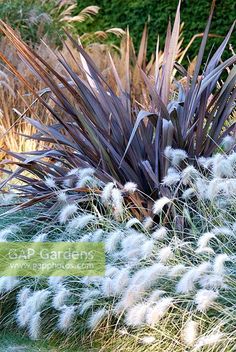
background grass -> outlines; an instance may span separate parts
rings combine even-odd
[[[155,48],[157,36],[160,35],[161,48],[164,44],[166,29],[169,19],[173,22],[178,2],[178,0],[111,0],[86,0],[78,1],[78,10],[91,4],[101,6],[100,12],[93,20],[77,26],[79,33],[87,32],[91,31],[102,30],[113,27],[120,27],[124,29],[128,26],[131,34],[137,47],[140,40],[145,22],[149,19],[149,41],[148,50],[149,54],[155,52]],[[192,37],[196,34],[204,31],[209,13],[211,2],[210,0],[183,0],[181,7],[181,20],[185,25],[186,31],[184,31],[184,46],[188,44]],[[232,0],[216,0],[216,7],[210,32],[219,35],[225,35],[235,19],[235,12],[234,7],[236,3]],[[198,53],[200,38],[194,42],[189,51],[190,58],[193,58]],[[211,38],[208,43],[208,50],[212,45],[217,46],[223,40],[219,38]],[[236,45],[236,37],[235,34],[231,41],[234,46]]]
[[[0,331],[0,352],[47,352],[45,351],[51,352],[55,352],[59,351],[64,352],[91,352],[96,352],[96,349],[87,349],[79,347],[77,348],[71,349],[67,347],[63,347],[62,345],[54,344],[42,340],[35,342],[32,341],[28,338],[18,333],[14,332]]]

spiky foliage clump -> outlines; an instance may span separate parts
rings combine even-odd
[[[91,59],[81,46],[70,39],[77,48],[81,56],[80,76],[73,71],[64,57],[57,56],[54,62],[60,64],[67,73],[67,78],[56,70],[19,39],[14,31],[1,21],[1,30],[15,47],[27,65],[44,83],[51,93],[51,98],[58,107],[54,108],[42,98],[38,96],[34,88],[11,64],[1,52],[1,58],[9,65],[11,70],[25,83],[28,88],[50,112],[55,120],[55,124],[47,126],[33,119],[26,120],[40,131],[33,138],[56,144],[54,148],[48,151],[37,151],[27,155],[16,156],[20,161],[20,168],[10,178],[16,177],[24,181],[26,185],[20,189],[25,196],[35,196],[40,192],[46,195],[47,189],[44,181],[47,176],[54,176],[60,183],[71,167],[94,167],[97,175],[103,182],[115,180],[119,186],[129,181],[136,183],[140,192],[134,204],[141,208],[149,203],[142,196],[143,192],[155,199],[161,195],[168,196],[168,191],[160,184],[168,169],[169,159],[163,154],[167,146],[184,149],[190,159],[201,156],[210,157],[224,137],[234,129],[235,123],[227,125],[234,106],[235,92],[235,55],[223,62],[221,57],[232,32],[233,26],[222,43],[202,69],[204,51],[213,12],[214,2],[199,52],[193,76],[189,76],[181,66],[176,67],[186,78],[185,87],[172,81],[175,60],[178,50],[178,36],[180,29],[180,8],[178,7],[173,28],[168,27],[162,65],[160,66],[156,56],[156,68],[154,78],[146,76],[141,70],[140,73],[147,87],[149,102],[148,110],[143,110],[139,103],[131,99],[130,84],[123,88],[112,59],[110,64],[119,90],[117,94],[109,87]],[[49,163],[47,158],[63,162],[62,168],[55,163]],[[222,74],[227,75],[223,84],[218,82]],[[28,174],[27,179],[23,174],[26,169]],[[130,65],[128,56],[125,65]]]

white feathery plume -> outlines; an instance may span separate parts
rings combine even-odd
[[[114,253],[112,252],[116,251],[118,244],[119,244],[122,237],[122,232],[119,230],[109,234],[106,239],[105,242],[105,249],[107,253]]]
[[[46,239],[48,235],[47,233],[44,233],[36,235],[33,239],[33,242],[45,242]]]
[[[214,178],[209,182],[208,186],[207,193],[206,193],[209,200],[213,201],[220,192],[225,185],[224,186],[221,182],[221,179],[217,178]]]
[[[215,234],[210,232],[207,232],[200,236],[200,237],[197,243],[198,247],[203,248],[207,247],[210,240],[214,238],[216,238]]]
[[[218,298],[219,294],[217,291],[210,290],[204,289],[200,289],[197,293],[194,300],[197,306],[197,310],[201,312],[205,312],[206,311],[213,305],[214,301]]]
[[[153,283],[157,281],[157,279],[162,277],[165,276],[168,271],[168,268],[161,263],[157,263],[145,268],[143,268],[136,272],[133,276],[131,282],[132,285],[138,285],[142,284],[142,286],[146,288],[150,287]]]
[[[214,177],[219,178],[222,176],[222,172],[221,172],[222,170],[220,164],[224,159],[224,156],[223,155],[218,153],[219,154],[215,154],[213,158],[212,156],[212,161],[213,161],[212,165],[212,169],[213,175]]]
[[[102,235],[103,237],[104,231],[101,229],[97,229],[93,234],[91,240],[93,242],[97,242],[101,241]]]
[[[11,225],[1,230],[0,231],[0,242],[7,240],[7,238],[9,235],[13,235],[17,233],[20,229],[20,227],[16,225]]]
[[[156,303],[156,301],[158,301],[162,295],[166,293],[166,291],[162,290],[154,290],[151,294],[149,298],[148,299],[148,303]]]
[[[67,176],[74,176],[74,177],[70,177],[66,179],[63,181],[63,185],[67,188],[69,188],[73,186],[74,178],[75,177],[78,176],[79,172],[79,169],[77,168],[73,168],[75,169],[71,169],[66,175]]]
[[[141,248],[142,258],[146,258],[146,259],[150,257],[152,255],[154,247],[154,242],[151,238],[150,240],[145,241]]]
[[[53,189],[57,188],[57,186],[55,180],[54,181],[53,177],[46,177],[44,180],[47,187],[51,189]]]
[[[101,196],[101,200],[103,204],[108,205],[111,200],[111,193],[113,189],[115,186],[116,185],[112,182],[108,182],[110,183],[107,183],[105,187],[103,189]]]
[[[119,218],[123,213],[123,199],[121,191],[117,188],[113,188],[111,192],[112,206],[113,204],[114,210],[114,215]]]
[[[69,330],[71,328],[76,315],[76,311],[77,307],[75,306],[64,306],[59,316],[59,320],[57,326],[60,331],[65,332]]]
[[[141,245],[145,242],[146,238],[144,234],[139,233],[135,231],[132,232],[132,233],[122,240],[122,248],[125,250],[129,249],[140,248],[140,244]]]
[[[149,345],[154,343],[156,342],[156,338],[153,336],[142,336],[144,337],[140,338],[140,340],[139,340],[141,344],[145,345]]]
[[[124,191],[131,194],[135,192],[136,192],[137,188],[137,184],[136,184],[132,182],[128,182],[124,185],[123,189]]]
[[[66,223],[69,219],[70,218],[76,213],[78,209],[76,205],[74,204],[69,204],[65,206],[64,206],[61,211],[59,215],[59,222],[62,224]]]
[[[224,267],[225,262],[230,261],[230,257],[226,254],[220,254],[216,256],[213,265],[213,270],[215,274],[220,275],[224,275],[225,269],[225,265]]]
[[[154,305],[148,309],[146,317],[146,323],[149,325],[153,326],[161,320],[165,315],[173,303],[173,298],[169,297],[165,297],[163,298],[162,298]]]
[[[165,205],[171,202],[172,201],[168,198],[164,196],[164,197],[161,198],[156,201],[155,202],[153,206],[153,213],[155,214],[159,214],[162,210]]]
[[[107,277],[115,277],[117,273],[118,274],[119,273],[119,269],[116,267],[109,264],[106,266],[105,275]]]
[[[139,224],[137,225],[141,225],[140,219],[139,221],[137,218],[132,218],[126,223],[125,227],[127,228],[131,228],[133,226]]]
[[[191,184],[199,175],[199,174],[198,170],[193,167],[195,166],[189,165],[183,170],[181,176],[183,184],[186,185]]]
[[[19,285],[20,281],[17,277],[5,276],[1,277],[0,278],[0,293],[9,292],[13,290],[13,289]]]
[[[20,290],[20,291],[17,295],[17,303],[21,306],[23,306],[28,298],[30,297],[31,293],[32,293],[30,288],[29,287],[25,287]]]
[[[199,281],[200,286],[205,289],[211,289],[215,290],[220,289],[227,288],[227,286],[224,281],[224,276],[215,274],[210,274],[208,275],[204,275]]]
[[[165,185],[170,187],[177,184],[180,180],[181,179],[180,174],[180,173],[176,171],[176,169],[172,168],[172,167],[168,169],[167,174],[163,179],[162,183]]]
[[[167,146],[164,151],[164,155],[167,159],[171,160],[173,155],[173,150],[171,146]]]
[[[93,224],[96,218],[94,215],[90,214],[86,214],[84,215],[80,215],[74,218],[68,223],[67,228],[70,231],[75,231],[79,229],[82,229],[89,225],[92,221]]]
[[[209,157],[208,158],[204,157],[201,157],[197,159],[198,164],[204,168],[206,169],[210,169],[212,165],[213,161],[213,159]]]
[[[84,290],[81,294],[81,299],[84,300],[85,300],[98,297],[101,293],[101,291],[97,289],[92,289],[88,288]]]
[[[182,339],[185,344],[185,345],[190,347],[193,346],[196,341],[198,334],[198,324],[197,322],[192,320],[193,319],[189,319],[186,323],[182,332]]]
[[[17,311],[16,315],[16,319],[18,326],[22,328],[26,327],[29,322],[30,318],[32,317],[32,313],[30,309],[30,307],[26,306],[20,306],[20,307]]]
[[[218,178],[225,177],[229,177],[233,176],[233,169],[232,165],[229,160],[228,160],[221,154],[216,154],[213,158],[213,167],[212,169],[214,177]]]
[[[104,308],[102,308],[94,312],[93,313],[90,317],[88,321],[88,325],[91,330],[95,330],[93,329],[97,328],[107,315],[108,313],[106,309]]]
[[[161,248],[158,253],[158,260],[162,263],[166,263],[168,260],[173,258],[174,256],[174,254],[170,246],[166,246],[166,247]]]
[[[37,312],[30,318],[29,325],[29,335],[32,340],[36,340],[40,338],[41,331],[42,319],[40,314],[42,313],[38,312]]]
[[[80,188],[87,187],[87,186],[93,188],[97,186],[97,181],[94,177],[88,176],[86,176],[77,181],[76,186],[76,188]]]
[[[172,158],[171,162],[173,166],[179,166],[180,163],[188,157],[188,155],[185,150],[179,149],[173,149],[172,156]]]
[[[112,278],[106,277],[104,279],[103,277],[101,288],[102,292],[105,297],[110,297],[114,295],[114,290],[113,286],[114,280]]]
[[[58,286],[60,287],[58,292],[57,292],[53,298],[52,303],[53,308],[57,309],[57,310],[64,306],[68,297],[70,297],[71,294],[69,290],[64,287],[62,287]]]
[[[198,195],[202,200],[203,198],[203,200],[208,198],[208,186],[209,186],[207,181],[199,177],[196,181],[195,185],[196,185]]]
[[[90,177],[94,175],[95,171],[96,170],[90,167],[87,168],[79,169],[78,173],[78,177],[81,179],[86,178],[84,177],[90,176]]]
[[[128,310],[125,319],[125,321],[128,326],[140,326],[145,323],[145,318],[147,311],[149,305],[146,303],[139,303],[132,307]]]
[[[162,227],[159,228],[155,230],[152,234],[152,238],[154,238],[156,240],[162,240],[166,239],[167,235],[167,230],[166,228],[162,226]]]
[[[224,335],[223,333],[219,331],[215,331],[208,335],[206,335],[199,337],[194,347],[193,351],[197,351],[203,347],[206,346],[214,345],[220,342]]]
[[[144,293],[144,291],[143,286],[139,285],[129,285],[124,294],[122,297],[121,301],[119,301],[115,308],[115,311],[118,313],[122,312],[122,311],[127,309],[134,305],[137,301],[139,301]]]
[[[43,289],[41,290],[35,291],[29,299],[27,300],[25,305],[28,307],[32,314],[35,314],[36,312],[40,311],[41,308],[44,307],[51,293],[49,290]]]
[[[153,224],[153,219],[150,217],[146,217],[143,222],[143,227],[147,230],[151,228]]]
[[[58,201],[62,203],[66,203],[68,199],[66,192],[67,191],[58,191],[57,193],[57,197]]]
[[[91,308],[92,308],[95,302],[94,300],[90,299],[91,300],[84,301],[80,304],[79,308],[79,312],[81,316],[82,315]]]
[[[181,197],[186,200],[190,199],[192,196],[196,194],[196,192],[194,188],[189,188],[187,189],[183,192]]]
[[[144,270],[143,280],[142,284],[145,285],[146,288],[150,287],[153,283],[157,283],[155,282],[160,278],[164,277],[167,273],[169,268],[161,263],[156,263],[145,269]]]
[[[56,276],[50,276],[48,279],[48,283],[49,287],[56,288],[60,285],[62,284],[64,277]]]
[[[184,264],[178,264],[174,266],[170,269],[170,270],[168,274],[169,277],[174,277],[172,278],[176,277],[181,276],[187,269]]]
[[[124,268],[117,273],[113,279],[113,288],[114,294],[121,294],[128,285],[130,279],[129,274],[129,270],[128,268]]]
[[[195,288],[195,282],[200,279],[201,276],[206,273],[206,272],[211,266],[212,265],[208,262],[204,262],[199,265],[199,266],[191,268],[185,273],[184,274],[177,284],[176,287],[176,292],[179,293],[186,294],[194,290]]]

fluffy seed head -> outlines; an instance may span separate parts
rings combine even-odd
[[[186,151],[179,149],[174,149],[172,154],[172,158],[171,162],[174,167],[179,166],[180,163],[188,157],[188,153],[187,155]]]
[[[158,254],[158,258],[160,262],[165,263],[170,259],[171,259],[175,256],[174,255],[170,246],[166,246],[161,249],[160,250]]]
[[[69,290],[63,287],[61,288],[60,288],[58,292],[57,292],[53,298],[52,302],[52,306],[56,309],[58,310],[59,309],[65,305],[67,299],[70,295],[71,294]]]
[[[62,224],[66,223],[70,217],[71,217],[76,213],[78,209],[76,205],[74,204],[69,204],[65,206],[61,211],[59,215],[59,222]]]
[[[171,202],[171,200],[170,199],[166,197],[163,197],[159,199],[154,203],[153,208],[153,213],[155,214],[159,214],[162,210],[165,205]]]
[[[152,238],[154,238],[156,240],[164,240],[167,236],[167,229],[165,227],[161,227],[157,229],[152,233]]]
[[[194,321],[191,319],[189,319],[185,325],[182,334],[182,339],[185,344],[186,345],[190,347],[193,346],[196,341],[198,334],[198,323]]]
[[[218,292],[212,290],[202,289],[198,291],[195,297],[195,302],[197,306],[197,310],[201,312],[204,312],[210,308],[214,302],[218,297],[219,296]]]
[[[208,232],[206,233],[205,233],[199,238],[198,243],[198,247],[202,248],[207,247],[209,242],[212,238],[216,238],[217,237],[213,234],[215,233]]]
[[[29,335],[32,340],[36,340],[40,338],[41,328],[42,323],[42,319],[40,313],[41,312],[38,312],[34,314],[30,320],[29,325]]]
[[[211,334],[200,337],[198,339],[194,347],[194,351],[198,351],[199,350],[203,348],[201,347],[207,346],[214,345],[220,342],[220,340],[223,338],[224,334],[219,331],[218,332],[216,331],[217,332],[212,332]]]
[[[141,304],[137,304],[129,309],[126,315],[126,317],[125,321],[128,326],[141,326],[145,321],[145,317],[148,307],[149,306],[145,303],[139,303]]]
[[[144,337],[140,338],[140,343],[144,345],[149,345],[155,343],[156,339],[154,336],[142,336]]]
[[[52,177],[48,177],[46,178],[45,179],[45,183],[48,188],[53,189],[57,188],[57,186],[55,181]]]
[[[94,312],[93,313],[90,317],[88,321],[88,325],[91,330],[93,330],[97,328],[107,315],[108,313],[106,309],[104,308],[102,308]]]
[[[162,298],[153,306],[148,309],[146,317],[146,323],[149,325],[153,326],[159,322],[165,315],[171,306],[173,302],[173,298],[169,297],[166,297]]]
[[[60,315],[59,318],[58,325],[57,325],[59,330],[63,332],[65,332],[69,330],[71,328],[76,315],[76,307],[74,306],[65,306],[62,310]]]
[[[199,176],[199,172],[193,167],[195,166],[189,165],[183,170],[181,175],[182,177],[182,181],[184,185],[186,185],[190,184]]]
[[[105,187],[103,189],[101,196],[101,200],[103,204],[108,205],[111,200],[111,194],[112,190],[115,186],[116,185],[112,182],[108,182],[110,183],[107,183]]]
[[[114,215],[119,218],[123,213],[123,199],[121,191],[117,188],[113,188],[111,192],[112,206],[113,204],[114,211]]]
[[[223,275],[225,271],[225,265],[224,267],[225,262],[230,261],[230,257],[226,254],[220,254],[215,257],[215,258],[213,266],[214,273],[219,275]]]
[[[21,306],[25,304],[26,300],[30,297],[31,293],[31,292],[30,288],[26,287],[25,287],[21,289],[17,296],[17,303]]]
[[[58,201],[62,203],[66,203],[68,198],[66,192],[67,191],[60,191],[58,192],[57,193],[57,197]]]
[[[67,226],[68,231],[74,231],[85,228],[87,226],[92,222],[94,222],[96,218],[94,215],[90,214],[86,214],[84,215],[80,215],[76,217],[69,222]]]
[[[128,193],[132,193],[131,194],[135,192],[136,192],[137,188],[137,184],[136,184],[132,182],[127,182],[124,186],[123,190]]]
[[[169,168],[167,172],[167,174],[164,178],[162,182],[163,182],[163,184],[170,187],[175,185],[176,184],[180,181],[180,173],[178,172],[173,168]]]

